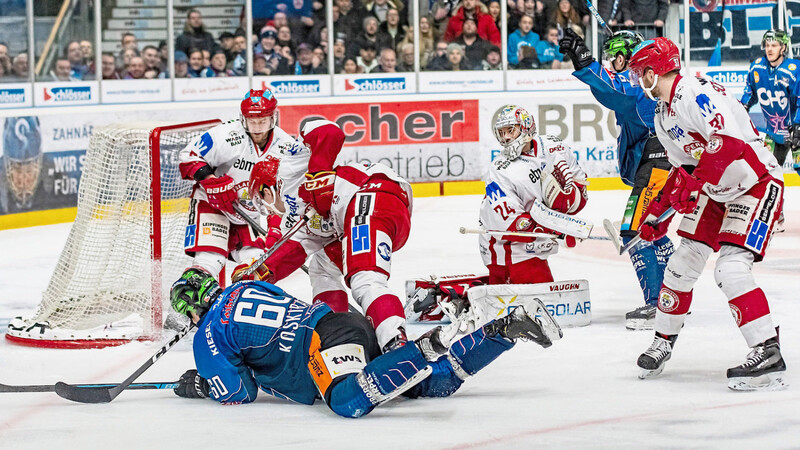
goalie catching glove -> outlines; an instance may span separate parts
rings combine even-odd
[[[207,380],[200,376],[195,368],[187,371],[180,377],[179,384],[174,390],[175,394],[181,397],[188,398],[209,398],[209,386]]]
[[[233,207],[233,202],[237,200],[237,196],[234,190],[234,183],[232,178],[227,175],[220,177],[213,177],[198,181],[206,193],[208,202],[214,209],[234,215],[236,213]]]
[[[541,184],[543,192],[543,200],[546,206],[554,210],[568,214],[574,214],[578,212],[585,206],[586,202],[585,187],[575,181],[573,173],[567,162],[563,159],[557,159],[548,163],[543,172]]]
[[[306,181],[300,186],[298,194],[303,201],[311,205],[320,216],[327,218],[331,209],[333,197],[334,183],[336,175],[335,171],[321,171],[313,173],[305,173]]]

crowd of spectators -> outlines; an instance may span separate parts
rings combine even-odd
[[[333,49],[334,73],[365,73],[408,72],[414,69],[414,33],[409,2],[419,1],[419,51],[420,69],[429,71],[498,70],[502,68],[501,47],[501,0],[334,0],[332,10],[334,40]],[[254,0],[254,29],[250,35],[253,45],[253,74],[258,75],[328,74],[328,31],[323,0]],[[568,27],[583,37],[591,18],[585,2],[577,0],[503,0],[507,2],[508,64],[511,69],[569,68],[572,64],[558,51],[558,41]],[[216,39],[205,27],[201,10],[193,9],[187,13],[184,29],[174,42],[175,77],[242,76],[246,74],[246,52],[248,33],[241,27],[232,32],[223,32]],[[126,32],[121,35],[121,49],[117,54],[102,53],[101,72],[102,79],[148,79],[169,77],[167,43],[140,48],[134,33]],[[598,10],[612,27],[645,26],[654,33],[661,33],[669,4],[668,0],[594,0]],[[96,77],[92,42],[87,40],[69,41],[54,60],[50,71],[41,81],[90,80]],[[4,43],[0,43],[0,78],[4,81],[24,81],[28,79],[28,58],[25,52],[12,57]]]

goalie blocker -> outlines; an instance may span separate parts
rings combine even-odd
[[[445,310],[459,310],[463,305],[451,306],[455,303],[468,303],[475,322],[480,323],[505,315],[516,306],[525,306],[535,299],[539,299],[561,327],[572,327],[585,326],[591,324],[591,307],[588,280],[568,280],[545,283],[489,285],[485,284],[488,277],[469,274],[427,279],[406,280],[406,317],[409,322],[421,322],[446,323],[450,321]]]

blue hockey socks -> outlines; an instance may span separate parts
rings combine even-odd
[[[642,240],[628,250],[630,259],[637,276],[645,301],[646,305],[656,305],[663,278],[663,274],[666,263],[661,267],[657,253],[657,248],[655,244]],[[627,244],[631,238],[625,237],[622,244]]]

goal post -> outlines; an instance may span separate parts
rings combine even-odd
[[[152,340],[160,338],[164,323],[181,326],[186,319],[170,311],[169,288],[192,260],[184,254],[183,243],[193,182],[181,179],[178,163],[178,153],[198,136],[221,121],[209,120],[182,124],[139,123],[110,125],[94,129],[87,151],[78,193],[77,215],[41,302],[31,317],[12,319],[5,336],[9,341],[24,345],[51,348],[98,348],[126,343],[135,340]]]

